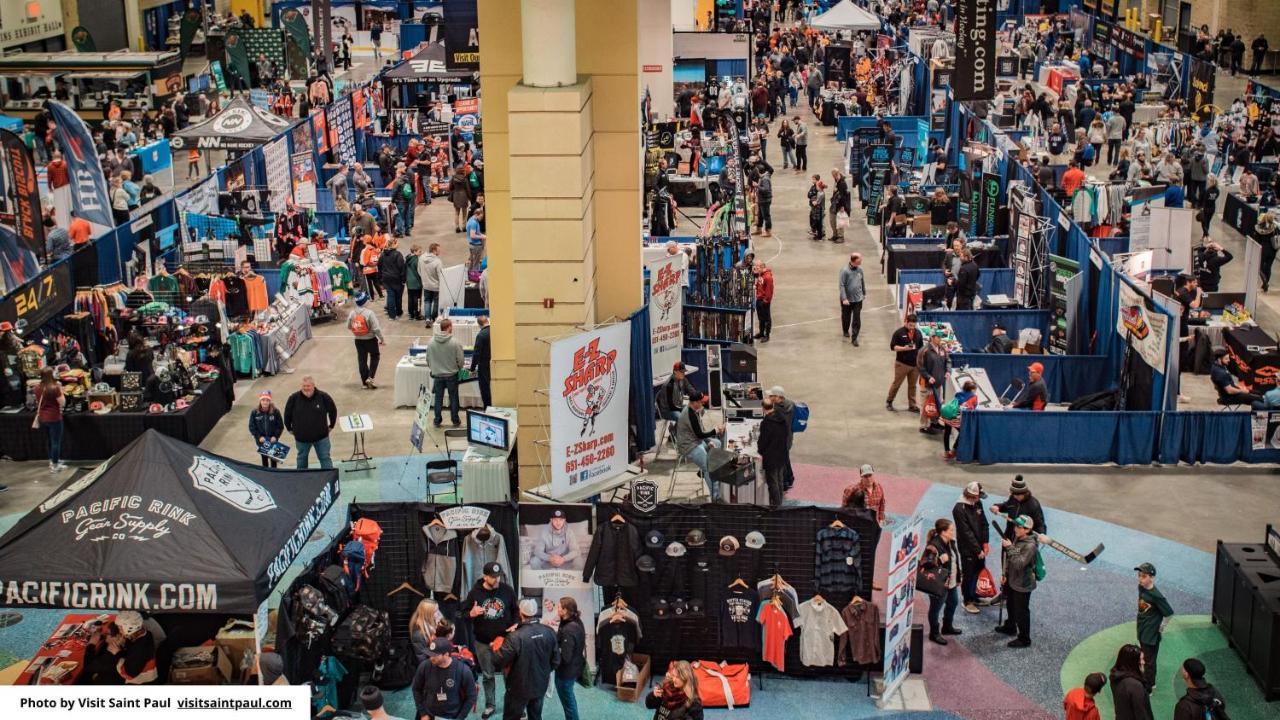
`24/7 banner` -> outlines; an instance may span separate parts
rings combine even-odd
[[[627,424],[629,396],[630,327],[621,323],[576,335],[553,343],[550,350],[551,496],[556,499],[582,494],[584,490],[600,485],[624,471],[627,464]]]
[[[681,359],[682,345],[682,312],[684,283],[682,279],[683,253],[659,259],[649,264],[650,291],[649,298],[650,332],[650,346],[653,380],[655,384],[671,373],[674,363]]]

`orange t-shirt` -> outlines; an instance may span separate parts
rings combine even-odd
[[[87,242],[90,238],[92,230],[91,225],[86,219],[76,217],[72,219],[68,228],[68,234],[73,244],[78,245]]]
[[[251,312],[256,312],[267,309],[269,305],[268,296],[265,279],[261,276],[255,276],[244,278],[247,296],[248,306]]]
[[[793,632],[790,621],[785,611],[772,602],[761,603],[757,619],[762,628],[763,638],[763,660],[774,665],[780,672],[784,671],[786,642],[792,636]]]
[[[1063,175],[1061,182],[1062,189],[1069,198],[1083,185],[1086,177],[1084,172],[1078,168],[1069,168]]]

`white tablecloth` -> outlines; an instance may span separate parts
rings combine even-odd
[[[403,356],[396,365],[393,399],[395,407],[416,407],[420,389],[425,388],[429,393],[433,386],[429,367],[425,365],[415,365],[408,356]],[[459,386],[459,404],[464,408],[474,407],[478,408],[483,407],[478,382],[465,382]],[[448,392],[444,399],[444,408],[449,406]]]
[[[462,477],[460,491],[464,503],[491,502],[505,502],[509,500],[510,488],[508,461],[509,454],[469,447],[462,460]]]
[[[465,348],[471,348],[479,331],[479,326],[475,317],[466,316],[449,318],[453,321],[453,337]],[[432,337],[431,331],[424,331],[427,332],[414,343],[414,347],[425,347],[426,343],[430,342]]]

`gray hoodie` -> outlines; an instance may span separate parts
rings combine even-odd
[[[441,275],[443,268],[443,263],[439,256],[427,252],[419,256],[418,261],[419,274],[422,282],[423,290],[428,291],[438,292],[440,288]]]
[[[484,565],[490,562],[496,562],[501,566],[503,573],[502,581],[512,584],[513,578],[509,565],[509,560],[504,538],[491,526],[486,526],[489,533],[488,539],[482,542],[477,536],[479,529],[465,536],[463,543],[463,587],[470,588],[482,577]]]
[[[351,311],[348,317],[347,328],[351,331],[354,318],[360,316],[364,318],[368,329],[368,334],[364,336],[356,336],[356,339],[370,339],[375,338],[380,341],[384,340],[377,316],[368,307],[357,307]]]
[[[464,366],[464,352],[461,344],[454,339],[451,333],[444,333],[437,326],[425,353],[432,377],[438,378],[455,376]]]

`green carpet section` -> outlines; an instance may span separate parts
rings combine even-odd
[[[1206,679],[1225,695],[1228,713],[1233,720],[1265,720],[1275,718],[1280,711],[1280,703],[1265,703],[1257,684],[1235,651],[1229,647],[1225,636],[1207,615],[1175,616],[1166,630],[1160,647],[1156,685],[1152,698],[1152,707],[1155,718],[1171,718],[1174,707],[1186,689],[1181,677],[1181,664],[1188,656],[1200,659],[1207,668]],[[1124,623],[1094,634],[1074,648],[1063,665],[1060,676],[1063,692],[1082,685],[1085,677],[1092,672],[1108,674],[1120,647],[1128,643],[1136,643],[1136,623]],[[1096,700],[1103,718],[1115,716],[1109,687]]]

